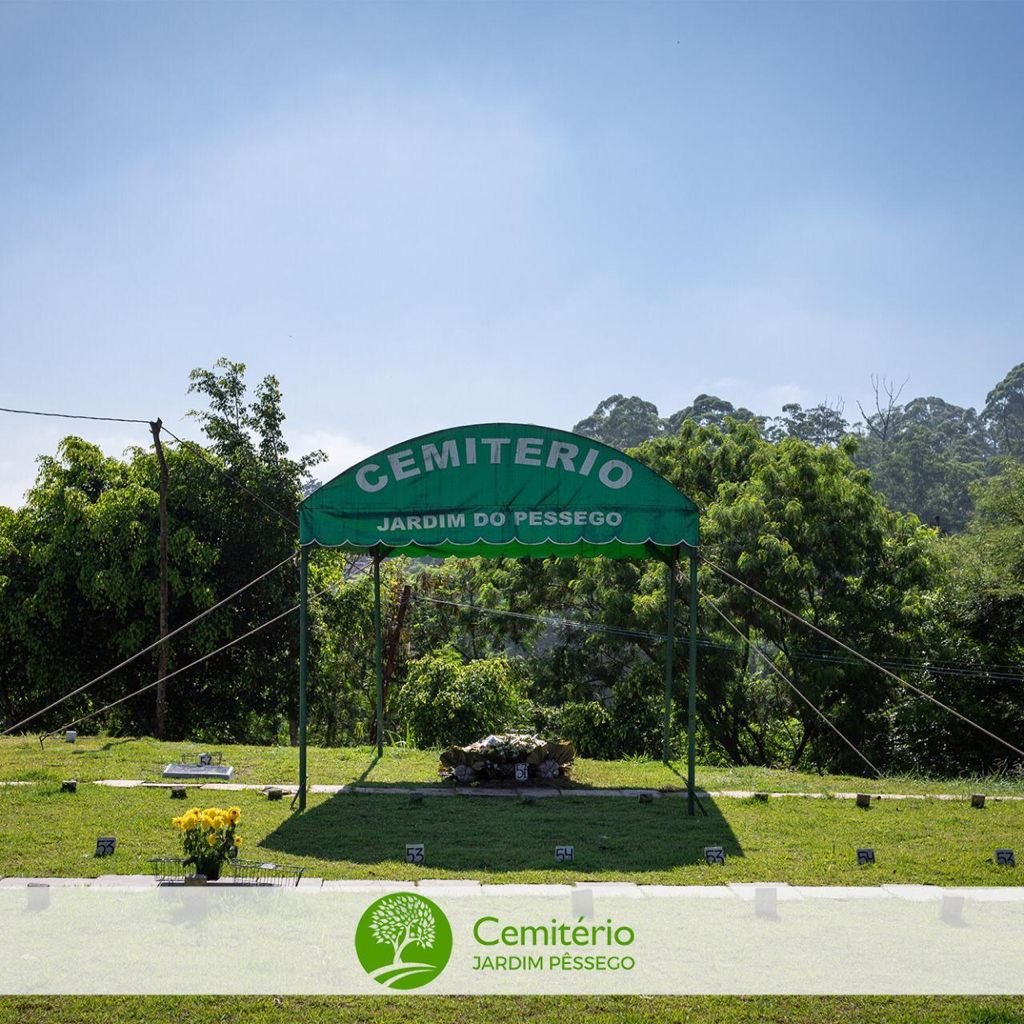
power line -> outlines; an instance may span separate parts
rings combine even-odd
[[[223,651],[257,633],[297,610],[299,606],[295,606],[265,622],[239,637],[159,679],[152,682],[127,695],[112,702],[99,709],[88,713],[43,736],[56,735],[70,727],[94,717],[111,708],[116,706],[157,686],[160,682],[164,682],[196,666]]]
[[[59,728],[43,735],[41,739],[57,734],[73,726],[90,719],[141,694],[174,677],[208,660],[217,654],[245,640],[297,611],[301,605],[296,604],[242,635],[166,675],[122,697],[59,727]],[[315,598],[339,587],[340,583],[324,588],[311,596]]]
[[[892,680],[943,709],[1003,746],[1024,758],[1024,751],[1000,737],[925,691],[897,675],[889,670],[779,603],[701,555],[702,560],[712,569],[764,600],[781,612],[802,624],[868,665],[881,672]]]
[[[553,626],[579,629],[638,639],[647,639],[664,642],[665,634],[614,626],[598,623],[590,623],[557,617],[537,615],[505,609],[495,609],[452,601],[428,597],[418,594],[413,599],[443,605],[492,616],[501,616],[531,621]],[[698,646],[731,651],[736,651],[733,646],[698,638]],[[673,638],[685,642],[689,639],[684,635]]]
[[[880,665],[899,671],[903,671],[960,677],[984,677],[988,679],[1012,682],[1024,682],[1024,670],[1001,671],[982,665],[971,667],[941,662],[919,662],[908,659],[886,659],[878,661]],[[822,652],[806,652],[792,651],[787,653],[790,658],[826,664],[847,665],[859,664],[858,660],[837,655],[832,655]]]
[[[975,662],[969,670],[964,664],[946,659],[929,659],[925,661],[918,661],[908,658],[890,658],[881,662],[890,667],[920,668],[924,670],[939,672],[950,671],[954,673],[1004,675],[1008,677],[1024,679],[1024,666],[1017,664],[1013,665],[996,663]],[[801,657],[830,659],[838,656],[821,650],[817,651],[804,652]]]
[[[418,593],[414,599],[488,615],[521,619],[558,627],[577,629],[634,639],[664,640],[664,633],[632,629],[551,616],[539,615],[505,609],[498,609],[428,597]],[[880,665],[902,670],[968,677],[984,676],[993,679],[1024,682],[1024,673],[999,673],[986,668],[969,668],[952,664],[936,665],[930,662],[912,662],[908,660],[884,660]],[[859,665],[860,660],[822,652],[807,652],[791,651],[786,654],[792,660],[804,660],[835,665]],[[719,642],[698,637],[697,644],[699,648],[740,654],[740,648],[733,644]],[[686,634],[674,634],[674,640],[685,643],[689,640]]]
[[[825,723],[856,754],[881,778],[882,773],[838,728],[824,713],[821,709],[817,706],[776,666],[774,662],[760,646],[755,643],[751,643],[752,648],[765,660],[771,670],[789,686]],[[708,596],[704,594],[704,600],[726,623],[743,641],[748,642],[740,629]]]
[[[0,735],[5,735],[18,729],[52,709],[96,684],[183,631],[235,598],[248,589],[278,570],[297,556],[293,554],[278,564],[182,625],[105,672],[24,719],[2,731]]]
[[[190,446],[198,450],[213,466],[233,483],[291,526],[297,529],[297,523],[290,517],[272,505],[244,484],[233,474],[215,461],[202,447],[195,442],[183,440],[171,431],[165,424],[161,424],[161,429],[180,444]],[[144,419],[59,413],[42,411],[0,407],[0,412],[56,418],[141,424],[149,426],[154,422]]]
[[[142,419],[74,414],[69,414],[29,410],[0,407],[0,412],[38,416],[43,417],[112,422],[132,423],[149,425],[151,421]]]
[[[558,625],[659,640],[665,639],[663,634],[610,627],[595,623],[584,623],[572,620],[541,616],[507,610],[485,608],[432,598],[423,598],[418,595],[416,600],[426,600],[432,603],[451,606],[488,614],[501,615]],[[828,718],[792,681],[781,672],[768,655],[760,646],[747,640],[740,629],[705,595],[705,599],[745,644],[749,644],[767,663],[770,669],[784,681],[850,748],[859,757],[881,778],[882,773]],[[697,644],[701,647],[737,652],[737,647],[698,638]],[[684,642],[689,638],[685,637],[679,638]]]
[[[297,530],[299,525],[294,520],[271,504],[262,497],[239,480],[237,476],[222,466],[198,443],[188,440],[183,440],[171,431],[166,425],[162,425],[161,430],[166,433],[181,445],[194,449],[227,479],[280,518],[286,523]]]

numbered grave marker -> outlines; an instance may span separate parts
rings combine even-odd
[[[116,846],[116,837],[101,837],[97,837],[95,856],[100,857],[112,856],[115,852]]]
[[[73,779],[63,780],[61,784],[61,792],[74,793],[77,791],[77,780]]]
[[[77,732],[74,730],[67,730],[65,736],[65,743],[75,743],[77,736]]]
[[[407,844],[406,847],[405,859],[407,863],[421,865],[425,863],[425,849],[424,844]]]
[[[996,864],[1002,866],[1015,867],[1015,857],[1013,849],[996,849],[995,854]]]
[[[984,794],[973,794],[971,797],[971,807],[974,809],[985,809],[986,797]]]
[[[876,861],[874,848],[858,848],[856,851],[857,864],[862,866],[875,864]]]
[[[712,865],[725,865],[725,860],[724,849],[720,846],[710,846],[704,848],[704,857],[707,864]]]
[[[556,863],[574,863],[574,846],[568,845],[560,845],[555,847],[555,859]]]
[[[186,787],[176,786],[172,786],[170,790],[170,797],[173,799],[186,799],[187,795]]]
[[[281,800],[283,796],[283,791],[279,788],[269,788],[266,792],[267,799],[271,801]]]
[[[871,804],[871,795],[861,793],[856,795],[856,807],[864,809],[869,809]]]
[[[515,782],[528,782],[528,766],[525,764],[517,764],[514,766],[515,772]]]

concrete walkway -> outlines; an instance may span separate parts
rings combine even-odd
[[[335,785],[311,785],[309,791],[314,794],[352,794],[439,797],[465,796],[514,798],[524,796],[540,799],[566,797],[600,798],[605,797],[637,799],[641,797],[656,799],[664,797],[677,798],[685,797],[685,790],[668,790],[627,788],[589,788],[452,786],[373,785],[339,784]],[[284,795],[293,796],[298,786],[288,783],[253,784],[179,781],[175,782],[154,782],[130,779],[93,780],[92,784],[118,788],[151,788],[164,789],[183,787],[194,790],[231,792],[281,790]],[[825,792],[733,790],[698,790],[697,797],[715,799],[781,799],[785,798],[854,800],[859,793],[853,791]],[[970,800],[970,794],[926,793],[873,793],[865,789],[873,800],[932,800],[962,802]],[[1024,802],[1024,795],[986,795],[987,802]],[[0,781],[0,786],[28,786],[40,784],[34,781]]]

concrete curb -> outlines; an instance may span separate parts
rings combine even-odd
[[[311,877],[301,879],[299,886],[274,886],[284,891],[365,893],[369,895],[414,889],[435,896],[476,897],[486,895],[548,896],[590,892],[597,901],[603,897],[646,899],[693,897],[753,903],[759,890],[773,889],[779,901],[822,900],[859,901],[876,899],[915,903],[936,902],[950,896],[962,896],[982,902],[1024,902],[1024,886],[977,887],[887,884],[879,886],[792,886],[787,883],[770,881],[704,885],[644,885],[631,882],[579,882],[562,884],[498,884],[469,879],[425,879],[405,881],[323,879]],[[0,890],[27,890],[31,888],[87,888],[91,890],[116,892],[152,890],[160,884],[153,875],[105,875],[97,878],[13,877],[0,879]],[[203,887],[219,889],[264,889],[269,887],[223,881]]]
[[[445,797],[492,797],[517,798],[528,796],[536,799],[557,798],[623,798],[636,800],[641,797],[679,799],[686,797],[686,791],[633,788],[626,789],[612,788],[606,789],[525,787],[517,788],[445,786],[422,785],[418,786],[392,785],[316,784],[309,787],[310,794],[331,795],[367,795]],[[94,779],[91,784],[117,788],[169,789],[173,786],[202,791],[241,792],[245,791],[262,792],[272,788],[280,789],[285,796],[293,796],[298,788],[295,784],[192,783],[187,780],[171,783],[129,779]],[[699,798],[718,799],[789,798],[855,800],[859,793],[853,791],[821,792],[745,790],[699,790],[695,792]],[[869,793],[873,801],[927,801],[970,802],[971,794],[925,793]],[[1024,802],[1024,795],[986,795],[987,803]],[[34,786],[40,782],[15,781],[0,781],[0,786]]]

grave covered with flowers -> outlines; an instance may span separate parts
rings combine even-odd
[[[439,771],[441,777],[464,785],[485,780],[504,780],[520,782],[555,782],[568,776],[575,756],[573,745],[565,740],[549,741],[532,734],[507,733],[499,735],[492,735],[466,746],[452,746],[441,752]]]

